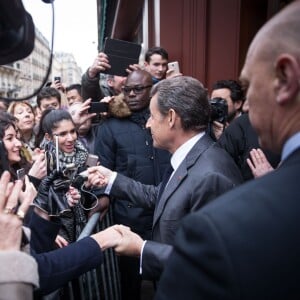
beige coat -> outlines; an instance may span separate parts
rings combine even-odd
[[[37,264],[33,257],[23,252],[19,251],[0,251],[0,300],[19,300],[17,299],[28,300],[33,299],[33,289],[38,287],[38,269]]]

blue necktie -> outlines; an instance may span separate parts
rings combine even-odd
[[[159,203],[161,196],[170,178],[170,177],[174,170],[172,166],[170,165],[165,171],[163,177],[158,194],[157,199],[157,204]]]

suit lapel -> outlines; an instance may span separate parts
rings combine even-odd
[[[153,229],[163,212],[166,204],[168,202],[172,195],[184,181],[188,174],[188,169],[195,164],[195,163],[204,151],[205,151],[215,142],[211,139],[206,133],[194,146],[187,155],[175,172],[169,182],[162,194],[160,200],[155,208],[153,220]]]

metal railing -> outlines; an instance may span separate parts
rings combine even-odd
[[[69,282],[67,286],[42,298],[45,300],[95,300],[93,299],[102,300],[121,300],[121,293],[119,273],[117,257],[115,255],[113,249],[108,249],[103,252],[103,262],[99,267],[88,272],[82,275],[78,278]],[[105,216],[101,222],[99,221],[100,213],[94,213],[89,220],[83,229],[77,241],[94,233],[104,229],[112,225],[112,216],[110,210]]]

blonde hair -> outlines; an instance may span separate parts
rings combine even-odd
[[[21,105],[29,107],[34,115],[35,115],[35,113],[34,109],[31,105],[31,104],[26,101],[12,101],[9,106],[7,110],[7,112],[14,116],[15,116],[15,110],[17,105],[21,104]]]

